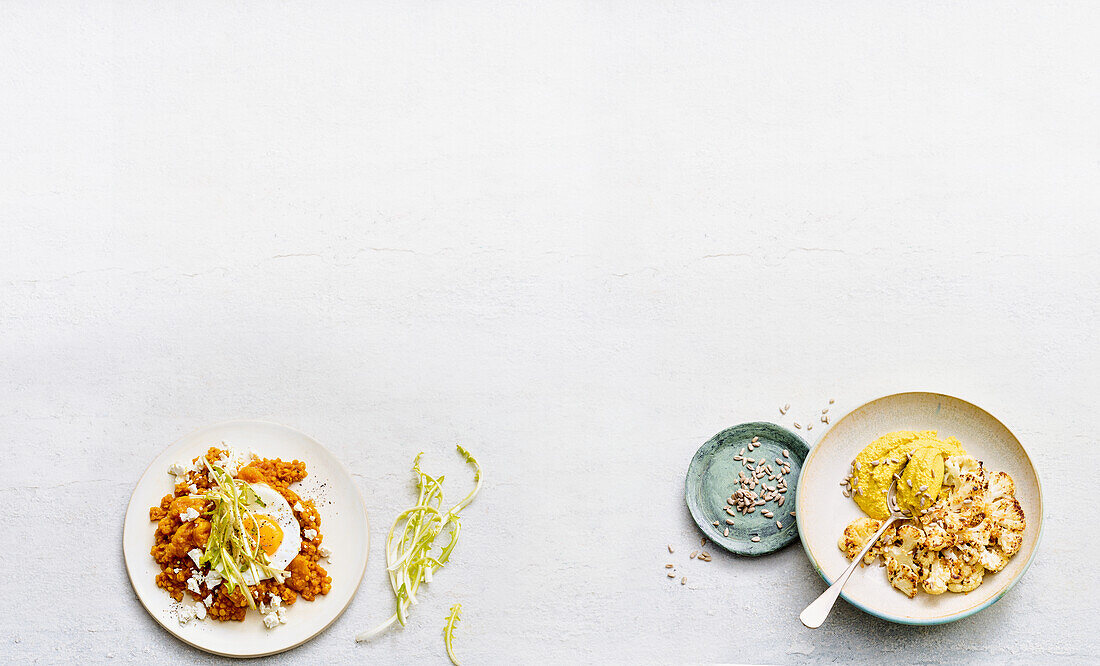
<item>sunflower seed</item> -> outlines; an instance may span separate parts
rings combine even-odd
[[[752,543],[753,542],[758,542],[760,541],[760,537],[759,536],[755,536],[751,538]]]
[[[759,437],[758,436],[754,436],[751,441],[751,442],[755,444],[756,443],[759,441]]]
[[[801,424],[797,422],[794,422],[793,424],[796,429],[801,429]]]
[[[689,559],[693,559],[697,556],[698,552],[699,551],[692,551],[689,556]]]
[[[673,580],[676,576],[676,574],[672,572],[669,572],[667,575],[668,578],[673,578]]]
[[[666,569],[670,569],[674,567],[674,565],[672,564],[666,564],[665,567]]]
[[[807,430],[812,430],[813,426],[812,422],[811,424],[810,422],[806,427]]]
[[[730,519],[726,519],[726,521],[725,521],[727,525],[730,525],[734,524],[734,521],[731,517]]]
[[[777,521],[776,524],[777,524],[777,528],[782,529],[783,525],[781,521]]]
[[[835,400],[832,398],[830,398],[828,402],[830,403],[828,404],[834,404]]]
[[[794,511],[789,512],[790,517],[791,516],[794,517],[796,516],[796,512]]]
[[[723,534],[725,537],[729,537],[730,531],[728,527],[726,529],[725,527]]]
[[[674,552],[673,548],[670,543],[667,547],[668,551],[670,554]]]
[[[686,577],[681,577],[680,585],[686,585]]]
[[[715,521],[711,524],[714,526],[719,526],[719,521]]]

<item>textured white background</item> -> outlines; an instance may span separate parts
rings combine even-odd
[[[359,597],[330,631],[274,663],[443,663],[441,628],[449,604],[465,605],[456,648],[468,663],[736,661],[1089,662],[1099,654],[1095,520],[1080,512],[1089,478],[1097,473],[1100,142],[1097,3],[399,2],[383,3],[3,3],[0,7],[0,410],[5,546],[0,553],[0,659],[10,661],[218,662],[173,640],[147,616],[130,589],[120,554],[122,516],[133,485],[157,452],[193,427],[239,416],[280,420],[319,438],[357,474],[377,538]],[[812,414],[833,396],[839,413],[872,396],[913,388],[937,389],[978,402],[1013,429],[1041,466],[1048,510],[1045,537],[1030,573],[996,606],[950,626],[919,629],[883,623],[842,604],[820,631],[804,630],[796,613],[823,589],[798,546],[759,560],[686,561],[697,536],[681,500],[684,469],[697,446],[721,428],[749,419]],[[390,614],[378,543],[391,519],[413,496],[408,465],[417,450],[462,493],[470,479],[451,450],[457,440],[478,454],[486,469],[485,492],[468,511],[455,559],[424,595],[407,629],[359,646],[351,636]],[[689,585],[670,584],[662,565],[679,562]]]

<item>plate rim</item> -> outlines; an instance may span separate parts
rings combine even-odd
[[[889,398],[912,394],[944,397],[966,404],[984,414],[1005,429],[1018,444],[1035,477],[1038,491],[1039,515],[1039,529],[1033,549],[1019,573],[1007,583],[1000,592],[978,605],[940,618],[917,618],[898,616],[871,608],[851,598],[842,589],[840,596],[849,604],[871,615],[894,623],[915,626],[932,626],[951,623],[966,618],[987,608],[1005,596],[1019,581],[1029,569],[1040,547],[1044,530],[1042,485],[1039,472],[1026,448],[1012,430],[993,414],[973,402],[960,397],[936,391],[918,390],[905,390],[879,396],[865,401],[850,409],[819,435],[810,448],[799,475],[799,484],[809,465],[807,464],[817,449],[817,444],[837,425],[854,412],[872,403]],[[796,522],[798,526],[798,537],[811,565],[829,587],[834,582],[827,576],[812,553],[803,536],[801,512],[796,512]]]
[[[746,557],[758,557],[774,553],[787,547],[797,538],[799,529],[796,521],[795,534],[790,534],[774,547],[752,548],[753,544],[745,546],[749,550],[739,550],[734,547],[745,542],[735,540],[730,543],[714,539],[708,528],[713,525],[702,518],[696,511],[691,492],[692,469],[700,458],[701,452],[716,439],[731,430],[756,426],[767,426],[781,430],[791,437],[804,448],[802,467],[812,448],[805,439],[786,426],[765,420],[755,420],[735,424],[722,429],[702,443],[692,456],[685,475],[684,488],[685,502],[693,520],[710,542],[735,555]],[[797,479],[794,488],[797,494]]]
[[[128,578],[135,595],[148,615],[170,635],[185,644],[209,654],[238,659],[260,658],[292,650],[314,639],[334,624],[346,611],[357,595],[366,571],[369,558],[371,533],[369,520],[362,494],[352,475],[344,463],[315,438],[291,426],[279,422],[263,419],[235,418],[193,428],[174,440],[154,456],[134,485],[123,519],[122,540],[123,559]],[[225,426],[243,424],[256,424],[281,428],[306,438],[326,453],[351,482],[366,529],[366,556],[348,600],[324,625],[311,634],[292,644],[268,651],[240,653],[218,651],[189,640],[175,631],[147,605],[139,590],[130,565],[129,553],[126,548],[128,519],[135,506],[137,489],[153,469],[153,465],[160,456],[183,441],[201,432]]]

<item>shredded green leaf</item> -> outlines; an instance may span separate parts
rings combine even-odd
[[[388,534],[385,546],[388,572],[396,603],[395,613],[379,626],[356,636],[357,641],[367,640],[387,629],[396,622],[405,627],[409,607],[417,602],[416,595],[421,583],[431,581],[434,572],[446,565],[456,544],[460,529],[459,513],[474,499],[481,487],[481,468],[475,458],[459,444],[456,449],[475,470],[475,487],[467,496],[447,511],[443,511],[443,476],[434,479],[420,469],[421,452],[415,457],[412,469],[417,478],[419,495],[415,505],[397,516]],[[444,531],[449,532],[449,540],[434,557],[431,552],[437,537]]]
[[[258,535],[254,535],[245,527],[245,523],[258,524],[249,506],[265,505],[250,484],[240,479],[236,479],[221,466],[212,466],[204,456],[203,461],[215,483],[202,497],[213,502],[214,506],[210,513],[211,531],[200,564],[209,564],[212,571],[217,571],[225,580],[228,595],[241,587],[250,608],[257,609],[247,580],[251,580],[253,585],[265,577],[272,577],[281,582],[288,576],[290,572],[272,567],[268,555],[258,544]],[[249,578],[245,579],[245,573],[251,574]]]
[[[456,604],[451,607],[444,630],[444,638],[447,654],[454,666],[460,666],[459,662],[453,651],[453,634],[457,623],[460,619],[461,604]]]

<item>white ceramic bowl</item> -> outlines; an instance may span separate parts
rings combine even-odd
[[[178,639],[205,651],[231,657],[254,657],[276,653],[298,646],[320,633],[342,614],[358,590],[367,562],[369,530],[364,504],[357,488],[344,466],[315,440],[289,427],[269,422],[241,420],[217,424],[197,430],[174,443],[152,462],[134,490],[125,518],[123,540],[125,563],[134,591],[153,618]],[[173,462],[187,463],[223,441],[239,450],[255,449],[262,457],[305,461],[308,476],[293,487],[300,496],[314,500],[320,515],[324,545],[332,551],[331,561],[320,561],[332,577],[332,590],[311,603],[301,599],[288,609],[288,622],[268,631],[255,611],[250,611],[244,622],[219,622],[209,618],[181,625],[173,614],[174,600],[153,581],[160,569],[150,555],[156,524],[149,520],[149,508],[159,504],[162,497],[173,490],[173,478],[166,471]]]
[[[911,600],[890,586],[884,570],[876,564],[856,570],[841,593],[847,601],[871,614],[898,623],[925,625],[952,622],[982,610],[1001,598],[1025,572],[1035,555],[1042,530],[1043,513],[1042,496],[1038,474],[1021,444],[1001,422],[983,410],[959,398],[934,393],[912,392],[886,396],[861,405],[836,422],[814,445],[806,459],[798,482],[797,513],[798,531],[808,557],[827,584],[831,584],[850,563],[836,545],[845,526],[863,514],[854,501],[843,496],[840,483],[848,476],[851,463],[863,448],[880,436],[895,430],[936,430],[941,438],[953,436],[990,471],[1004,471],[1012,476],[1027,522],[1023,545],[1002,571],[986,575],[982,584],[971,593],[931,595],[920,592]]]

